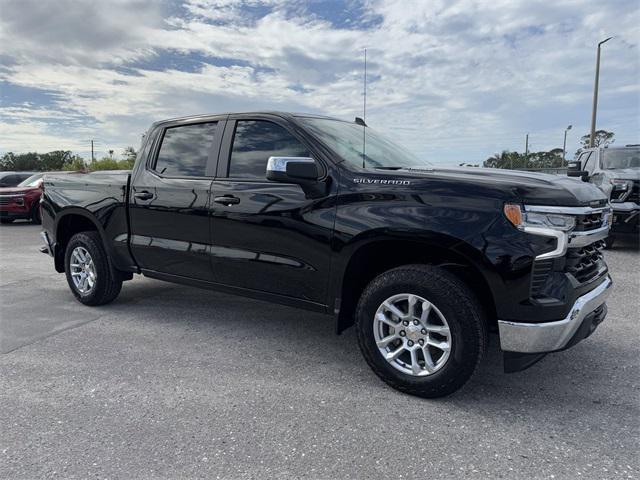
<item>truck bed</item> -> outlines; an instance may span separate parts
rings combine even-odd
[[[44,178],[44,187],[49,195],[54,195],[59,205],[63,206],[88,207],[95,202],[103,202],[107,200],[123,203],[126,201],[126,188],[130,171],[124,170],[116,171],[102,171],[87,173],[59,174],[47,174]]]

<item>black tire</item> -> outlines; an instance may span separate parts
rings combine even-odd
[[[393,388],[406,393],[427,398],[443,397],[450,394],[461,388],[472,376],[479,364],[487,346],[487,328],[482,308],[471,291],[459,278],[440,268],[427,265],[406,265],[386,272],[375,278],[365,289],[359,301],[356,311],[356,330],[359,346],[368,364],[379,377]],[[401,293],[408,293],[420,296],[433,304],[444,316],[449,326],[451,338],[451,350],[448,358],[440,369],[426,376],[416,376],[399,371],[384,359],[376,344],[374,333],[374,319],[376,311],[384,300]]]
[[[614,244],[615,240],[615,236],[611,235],[609,235],[605,240],[605,247],[608,249],[612,248]]]
[[[40,212],[39,203],[36,203],[32,209],[31,216],[30,216],[32,224],[39,225],[41,224],[41,216]]]
[[[96,306],[109,303],[115,299],[120,292],[122,285],[122,281],[113,270],[103,245],[99,233],[92,231],[77,233],[72,237],[67,245],[65,253],[65,270],[67,281],[72,292],[77,299],[82,303],[89,306]],[[96,280],[94,285],[91,290],[86,293],[82,293],[75,285],[72,279],[71,270],[71,257],[74,250],[78,245],[87,250],[92,257],[96,275]]]
[[[1,219],[0,220],[0,224],[9,224],[14,222],[14,219],[12,218],[3,218]]]

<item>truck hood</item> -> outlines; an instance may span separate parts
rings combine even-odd
[[[625,169],[611,169],[605,170],[606,176],[611,179],[637,180],[640,180],[640,168],[627,168]]]
[[[563,206],[598,206],[606,204],[607,198],[603,192],[593,185],[567,176],[499,169],[462,167],[458,168],[438,168],[419,170],[415,169],[407,170],[382,171],[385,177],[397,176],[419,179],[431,178],[455,183],[456,187],[461,189],[466,184],[475,191],[481,187],[492,194],[501,193],[501,197],[508,201],[518,201],[529,204]]]

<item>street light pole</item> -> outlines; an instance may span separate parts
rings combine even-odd
[[[568,125],[568,126],[564,131],[563,151],[563,164],[566,163],[566,146],[567,132],[572,129],[572,125]]]
[[[601,51],[601,46],[608,41],[614,37],[609,37],[604,40],[598,43],[597,49],[596,68],[593,99],[592,113],[591,126],[590,139],[589,143],[590,147],[594,147],[595,136],[597,103],[598,96],[599,80],[600,61]]]

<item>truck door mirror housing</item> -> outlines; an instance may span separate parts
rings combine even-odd
[[[569,162],[567,170],[567,175],[570,177],[580,177],[584,182],[588,181],[589,177],[589,173],[586,171],[581,169],[581,165],[580,162]]]
[[[266,176],[268,180],[290,183],[309,183],[317,181],[319,173],[318,166],[315,160],[309,157],[277,157],[273,156],[268,159],[266,172]]]

